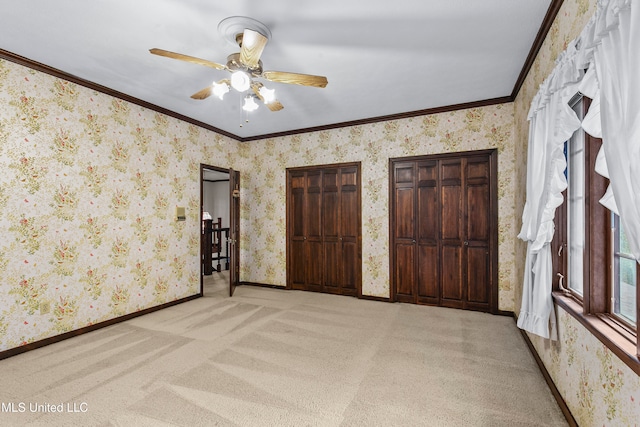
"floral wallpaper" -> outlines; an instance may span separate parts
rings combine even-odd
[[[618,358],[572,316],[562,309],[558,308],[559,341],[553,342],[531,334],[530,337],[554,382],[577,422],[581,426],[640,426],[640,377]]]
[[[199,289],[199,166],[201,162],[234,167],[237,142],[132,104],[0,59],[0,213],[1,242],[0,250],[0,351],[8,349],[198,293]],[[176,205],[187,207],[187,221],[177,223],[173,217]]]
[[[514,248],[516,232],[516,213],[514,209],[514,187],[515,177],[513,144],[513,104],[503,104],[419,117],[298,135],[246,144],[247,169],[254,171],[247,183],[246,215],[252,235],[252,241],[245,241],[248,259],[241,264],[242,276],[250,281],[263,282],[282,286],[286,286],[286,168],[347,162],[361,162],[362,180],[362,261],[362,292],[366,295],[389,297],[390,289],[389,266],[389,211],[388,166],[389,158],[494,148],[498,148],[499,218],[499,308],[505,310],[513,310],[514,266]]]
[[[554,342],[529,334],[530,338],[560,393],[580,426],[640,426],[640,377],[625,364],[568,313],[557,307],[559,340]],[[527,116],[530,104],[540,85],[555,67],[555,59],[580,32],[594,13],[597,0],[565,0],[534,63],[514,104],[515,118],[515,150],[516,188],[526,189],[526,173],[528,126]],[[523,262],[516,262],[517,285],[514,290],[516,313],[519,312],[522,292]],[[515,202],[518,215],[518,229],[521,225],[521,215],[525,201],[525,191],[515,191]],[[519,240],[515,246],[516,259],[523,260],[525,256],[525,243]]]

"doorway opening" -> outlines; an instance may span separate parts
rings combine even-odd
[[[200,196],[201,240],[200,256],[201,262],[201,278],[200,295],[205,296],[205,289],[208,293],[223,292],[228,287],[230,297],[238,283],[239,261],[238,245],[239,239],[239,175],[237,171],[201,164]]]

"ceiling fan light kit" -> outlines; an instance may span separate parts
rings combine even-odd
[[[238,70],[233,73],[231,77],[231,86],[239,92],[243,92],[247,91],[250,87],[251,83],[251,79],[247,73],[243,71]]]
[[[192,99],[202,100],[214,95],[222,100],[225,94],[229,92],[231,88],[241,93],[252,90],[253,94],[249,93],[244,98],[243,111],[253,111],[259,107],[254,98],[260,99],[271,111],[279,111],[285,107],[275,98],[275,90],[267,88],[259,81],[254,79],[264,79],[268,81],[282,83],[323,88],[328,84],[327,77],[296,73],[276,71],[263,71],[263,65],[260,58],[265,47],[271,36],[271,32],[264,24],[251,18],[239,16],[234,16],[222,20],[218,26],[219,33],[226,41],[239,45],[241,51],[227,56],[227,63],[224,65],[203,59],[155,48],[149,50],[152,54],[202,65],[219,70],[225,70],[231,73],[230,79],[222,79],[191,95]]]
[[[218,82],[213,82],[212,87],[213,95],[217,96],[220,100],[222,100],[224,95],[229,92],[229,80],[225,79]]]
[[[242,108],[244,111],[251,112],[256,110],[259,106],[255,101],[253,96],[249,94],[247,95],[246,95],[244,100],[244,104]]]

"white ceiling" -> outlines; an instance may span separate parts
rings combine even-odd
[[[252,1],[248,0],[0,0],[0,48],[61,71],[201,122],[241,139],[252,139],[261,136],[510,96],[552,0],[297,0]],[[249,114],[249,123],[244,123],[240,94],[232,91],[221,101],[214,97],[199,101],[189,96],[215,81],[229,76],[228,72],[150,54],[148,50],[153,47],[177,52],[224,64],[228,55],[240,49],[224,40],[217,30],[218,23],[229,16],[247,16],[265,24],[273,34],[261,57],[265,69],[327,76],[329,82],[326,89],[261,81],[274,90],[284,109],[274,113],[263,106]]]

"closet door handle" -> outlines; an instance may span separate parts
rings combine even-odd
[[[468,241],[464,241],[464,245],[467,246],[469,245],[469,242]]]

